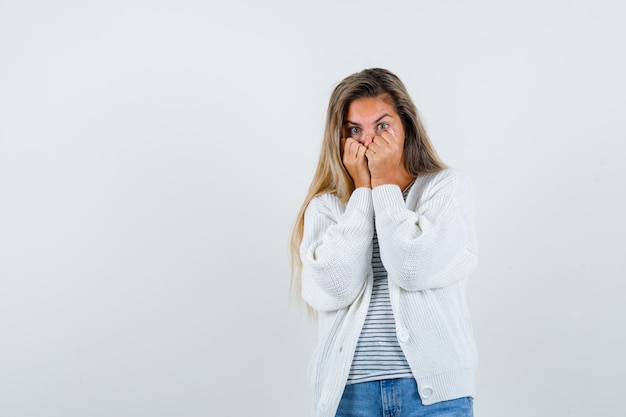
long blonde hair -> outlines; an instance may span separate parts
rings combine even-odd
[[[328,106],[322,147],[316,170],[305,199],[298,213],[292,230],[290,243],[291,281],[290,289],[297,299],[301,300],[301,281],[302,263],[299,252],[304,230],[304,213],[311,200],[320,195],[330,193],[334,194],[346,204],[355,187],[352,179],[343,165],[340,141],[342,134],[342,128],[350,103],[356,99],[383,96],[388,98],[401,119],[405,133],[404,152],[404,162],[410,174],[416,177],[422,173],[439,171],[447,167],[439,158],[431,144],[425,129],[420,119],[417,109],[404,84],[396,75],[385,69],[371,68],[351,75],[342,80],[332,92]]]

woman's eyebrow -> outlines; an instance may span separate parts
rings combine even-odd
[[[391,115],[387,114],[383,114],[382,116],[377,119],[374,123],[375,124],[377,123],[384,118],[387,117],[394,118]]]
[[[373,124],[375,124],[379,122],[381,120],[386,117],[390,117],[393,118],[392,116],[386,113],[375,120]],[[349,120],[344,121],[344,125],[349,124],[357,126],[360,126],[360,124]]]

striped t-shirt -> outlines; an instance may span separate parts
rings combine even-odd
[[[381,260],[379,246],[376,232],[374,232],[372,262],[374,280],[371,298],[366,318],[357,343],[348,379],[347,384],[385,379],[412,377],[412,373],[397,339],[394,318],[390,301],[387,273]],[[404,199],[408,193],[410,186],[403,191]]]

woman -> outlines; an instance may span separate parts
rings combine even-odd
[[[313,416],[472,416],[476,362],[476,351],[465,294],[468,273],[476,266],[477,246],[474,225],[474,202],[471,184],[465,176],[442,163],[431,145],[413,102],[400,78],[385,69],[368,69],[347,77],[336,86],[330,99],[321,154],[311,186],[295,223],[291,244],[293,273],[292,288],[317,315],[320,340],[309,366],[309,374],[313,387]]]

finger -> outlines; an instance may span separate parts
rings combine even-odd
[[[358,160],[359,148],[359,147],[354,144],[350,144],[347,153],[351,161],[355,161]]]
[[[367,149],[366,147],[359,144],[358,148],[357,146],[357,150],[356,157],[359,159],[364,158],[366,153]]]
[[[381,136],[386,142],[393,145],[397,145],[399,141],[398,138],[393,130],[389,129],[387,131],[382,133]]]
[[[368,149],[370,149],[374,151],[374,153],[379,152],[385,147],[386,147],[387,143],[385,140],[378,136],[376,136],[369,145]]]
[[[351,155],[355,155],[358,148],[356,141],[350,138],[348,138],[347,143],[348,148]]]
[[[397,144],[397,139],[389,133],[386,131],[387,132],[382,132],[381,135],[376,137],[375,140],[379,138],[378,142],[382,147],[386,144],[393,145]]]
[[[356,143],[356,142],[353,138],[349,137],[344,139],[344,146],[346,146],[350,148],[353,147],[354,143]]]
[[[352,145],[355,149],[366,149],[366,148],[363,144],[358,141],[351,138],[350,138]]]
[[[342,139],[343,143],[343,147],[344,155],[352,157],[353,155],[353,140],[350,138],[344,138]]]
[[[348,149],[352,148],[353,147],[355,143],[359,143],[357,141],[350,137],[348,137],[343,139],[344,147]]]

